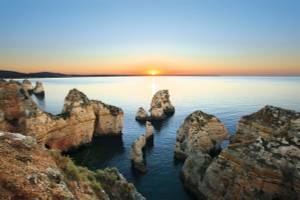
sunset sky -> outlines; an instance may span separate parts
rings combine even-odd
[[[209,74],[226,75],[254,75],[258,74],[277,75],[283,74],[294,75],[300,75],[300,0],[205,0],[87,0],[0,0],[0,69],[27,72],[46,71],[79,74],[196,74],[205,75]]]

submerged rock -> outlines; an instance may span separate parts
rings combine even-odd
[[[174,114],[175,110],[174,106],[171,104],[170,100],[170,96],[168,90],[161,90],[157,92],[156,92],[152,99],[150,111],[152,120],[158,120],[158,121],[166,119],[169,116],[173,114]]]
[[[223,140],[228,139],[229,135],[226,129],[219,119],[212,115],[207,114],[201,111],[195,111],[186,118],[183,123],[177,131],[177,135],[174,153],[175,158],[183,160],[193,152],[199,151],[213,155],[217,154],[221,149],[220,145]]]
[[[149,118],[147,111],[142,107],[139,107],[138,111],[137,111],[135,119],[138,121],[143,122],[147,121]]]
[[[23,80],[22,84],[22,88],[26,91],[30,93],[32,92],[33,88],[32,84],[28,79],[24,79],[26,80]]]
[[[58,151],[49,151],[37,144],[33,137],[25,136],[21,134],[4,132],[0,132],[0,199],[84,199],[107,200],[143,200],[145,199],[135,188],[133,184],[127,182],[125,178],[115,169],[98,170],[94,172],[82,167],[78,167],[67,157],[62,156]]]
[[[187,158],[183,166],[182,175],[184,185],[200,199],[299,199],[300,191],[300,113],[293,111],[270,106],[267,106],[253,114],[243,117],[238,124],[237,132],[232,138],[228,148],[224,149],[215,159],[211,159],[209,155],[201,152],[193,153]]]
[[[122,133],[124,117],[124,113],[122,109],[118,107],[106,104],[100,101],[92,100],[91,103],[93,107],[96,116],[95,135],[121,135]]]
[[[33,90],[33,93],[36,95],[40,96],[44,96],[45,94],[44,88],[42,82],[38,81],[37,81],[35,86]]]
[[[146,137],[145,135],[141,135],[140,137],[135,140],[131,147],[131,153],[130,151],[131,157],[133,168],[143,173],[146,173],[147,171],[147,167],[146,167],[144,158],[143,149],[145,147],[146,143]]]

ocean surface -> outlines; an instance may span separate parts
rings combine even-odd
[[[255,112],[267,104],[300,111],[300,77],[168,77],[147,77],[100,77],[31,79],[31,81],[41,80],[44,84],[46,95],[44,100],[34,98],[41,108],[53,114],[58,114],[62,110],[64,99],[70,89],[76,88],[83,92],[91,99],[99,100],[122,108],[125,113],[125,120],[122,138],[95,138],[93,143],[79,148],[69,154],[77,164],[87,167],[92,170],[108,167],[117,167],[125,177],[135,185],[139,192],[150,200],[175,200],[194,199],[185,192],[180,180],[180,170],[183,164],[173,161],[173,150],[176,138],[176,132],[186,116],[196,110],[200,110],[217,116],[225,125],[230,133],[234,134],[238,122],[241,116]],[[146,159],[148,170],[147,174],[141,175],[132,170],[129,154],[131,144],[137,137],[145,132],[145,126],[135,121],[135,115],[138,107],[142,106],[148,110],[153,94],[160,89],[169,89],[171,101],[177,110],[174,115],[155,129],[153,145],[149,145],[146,149]]]

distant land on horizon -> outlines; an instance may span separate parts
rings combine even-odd
[[[5,70],[0,70],[0,78],[60,78],[81,77],[99,77],[120,76],[151,76],[153,75],[145,74],[95,74],[68,74],[52,72],[37,72],[29,73],[13,71]],[[154,76],[300,76],[300,74],[274,74],[276,75],[268,74],[255,74],[251,75],[247,74],[237,74],[229,75],[209,74],[160,74]]]

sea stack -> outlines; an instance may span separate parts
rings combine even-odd
[[[91,103],[93,107],[95,115],[96,115],[95,134],[97,136],[113,135],[117,136],[122,134],[123,125],[124,117],[124,113],[122,109],[118,107],[106,104],[100,101],[92,100]]]
[[[200,151],[191,153],[187,158],[182,169],[182,179],[186,188],[192,192],[200,199],[207,199],[211,200],[220,199],[282,199],[299,199],[300,193],[300,170],[298,166],[300,165],[300,113],[293,111],[271,106],[266,106],[257,112],[247,116],[242,117],[238,125],[236,134],[231,138],[229,146],[225,149],[213,160],[210,155]]]
[[[137,138],[132,145],[131,150],[131,157],[133,168],[139,171],[139,172],[146,173],[147,171],[147,169],[144,158],[143,150],[146,144],[146,137],[144,134]]]
[[[149,118],[147,111],[142,107],[139,107],[137,112],[136,115],[135,119],[140,122],[144,122],[148,120]]]
[[[168,90],[161,90],[157,92],[156,92],[152,99],[151,104],[150,112],[151,114],[151,120],[160,121],[164,120],[165,119],[169,116],[173,114],[174,114],[175,110],[174,106],[171,104],[169,92]]]
[[[44,88],[42,83],[43,82],[37,81],[35,86],[33,90],[33,93],[38,96],[43,97],[44,97],[45,93]]]
[[[174,155],[176,159],[184,160],[191,152],[199,151],[213,155],[218,153],[221,149],[220,145],[223,140],[228,139],[229,135],[226,129],[219,119],[212,115],[205,113],[201,111],[195,111],[186,118],[183,123],[177,131],[177,135]]]

